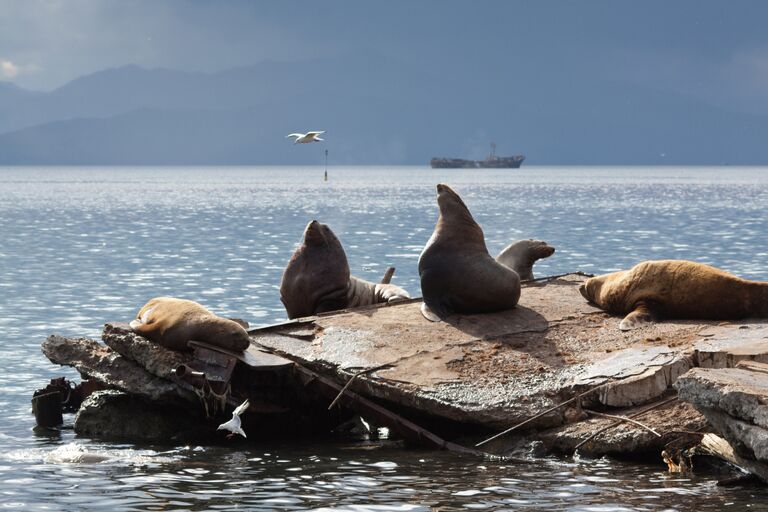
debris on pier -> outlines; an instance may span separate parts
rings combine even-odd
[[[585,302],[577,289],[587,278],[581,274],[571,274],[524,284],[519,305],[512,310],[482,315],[457,315],[438,323],[428,322],[420,315],[420,299],[328,313],[249,331],[253,344],[244,354],[232,354],[193,341],[193,353],[171,352],[147,341],[119,324],[107,324],[102,338],[106,345],[83,338],[48,337],[42,349],[51,362],[75,367],[86,379],[152,404],[172,404],[194,413],[196,422],[211,426],[247,397],[252,405],[243,417],[245,431],[271,425],[274,435],[303,430],[326,431],[355,413],[375,420],[376,425],[391,426],[402,438],[436,447],[460,448],[471,444],[519,424],[524,424],[481,448],[502,455],[533,441],[549,452],[608,454],[660,459],[660,451],[685,433],[710,430],[709,414],[693,401],[693,406],[675,400],[674,384],[693,381],[707,369],[725,368],[743,361],[768,361],[768,324],[757,322],[664,321],[626,332],[618,330],[620,320]],[[82,428],[79,432],[98,432],[98,427]]]

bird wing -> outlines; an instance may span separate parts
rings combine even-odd
[[[295,137],[300,138],[305,136],[305,134],[297,133],[293,133],[288,135],[287,134],[286,138],[293,137]]]
[[[312,132],[308,132],[306,135],[310,136],[310,135],[314,137],[315,136],[320,135],[325,133],[325,131],[310,131]]]
[[[240,415],[248,409],[249,405],[249,401],[247,398],[243,403],[238,406],[233,412],[233,418],[240,416]]]
[[[226,422],[221,424],[217,427],[217,430],[226,430],[233,431],[233,429],[239,427],[239,425],[235,425],[234,420],[230,420]]]

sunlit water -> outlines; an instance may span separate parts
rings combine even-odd
[[[98,337],[104,321],[128,321],[149,297],[171,295],[197,300],[218,313],[246,318],[255,326],[285,319],[278,293],[281,272],[308,221],[315,218],[329,224],[342,239],[353,274],[376,281],[389,264],[398,268],[393,281],[419,296],[417,258],[437,219],[434,184],[448,182],[459,192],[483,228],[489,250],[494,254],[514,238],[541,238],[558,248],[556,254],[535,267],[538,276],[577,270],[599,273],[627,267],[643,259],[685,258],[712,264],[747,278],[768,280],[768,168],[523,168],[519,170],[432,170],[425,168],[329,168],[329,181],[323,182],[323,168],[269,168],[0,168],[0,391],[0,506],[11,509],[61,509],[100,508],[120,510],[341,508],[351,510],[426,510],[431,507],[532,509],[635,510],[704,510],[760,508],[768,501],[768,492],[753,488],[722,488],[706,473],[680,477],[667,474],[663,465],[636,465],[607,460],[535,459],[527,463],[485,461],[443,453],[390,449],[369,450],[347,445],[323,446],[298,440],[294,446],[260,439],[251,445],[151,447],[98,442],[77,438],[68,430],[53,436],[34,434],[30,402],[32,392],[54,376],[78,377],[72,369],[55,367],[40,353],[40,344],[48,334]]]

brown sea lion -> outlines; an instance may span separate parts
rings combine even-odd
[[[423,297],[422,312],[427,320],[437,321],[455,313],[470,314],[492,312],[513,308],[520,298],[520,278],[516,272],[498,262],[488,253],[483,232],[460,197],[447,185],[437,184],[437,198],[440,214],[433,233],[420,256],[418,265]]]
[[[198,303],[193,301],[168,297],[158,297],[152,299],[141,308],[134,320],[129,323],[133,331],[166,348],[180,351],[189,350],[188,342],[192,340],[199,341],[234,351],[244,351],[250,344],[250,337],[241,324],[235,321],[217,316]]]
[[[516,241],[510,244],[501,251],[496,257],[496,261],[514,270],[519,276],[521,280],[530,280],[534,279],[533,270],[533,266],[537,260],[551,256],[555,252],[555,248],[540,240],[529,239]]]
[[[588,279],[580,288],[581,294],[589,301],[611,314],[626,315],[619,325],[620,330],[629,330],[661,318],[731,320],[752,317],[768,317],[768,283],[745,280],[712,266],[684,260],[643,261],[627,271],[619,271]]]
[[[409,299],[410,295],[404,290],[396,285],[370,282],[350,275],[348,262],[342,245],[330,227],[313,219],[305,228],[302,242],[292,256],[283,273],[280,289],[281,298],[290,319],[309,316],[319,313],[380,303]]]

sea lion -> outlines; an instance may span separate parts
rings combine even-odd
[[[180,351],[189,350],[188,342],[194,340],[203,342],[234,351],[244,351],[250,344],[250,336],[240,323],[214,314],[198,303],[193,301],[169,297],[157,297],[152,299],[141,308],[136,317],[129,325],[133,331],[166,348]]]
[[[313,219],[306,227],[303,234],[303,240],[290,259],[283,273],[280,289],[280,296],[290,319],[314,315],[319,313],[380,303],[409,299],[410,295],[400,287],[386,283],[374,283],[351,276],[345,252],[338,238],[328,226]]]
[[[516,272],[498,262],[488,253],[483,232],[460,197],[446,184],[437,184],[437,200],[440,212],[434,231],[420,255],[418,266],[423,298],[422,313],[428,320],[437,321],[455,313],[467,314],[493,312],[513,308],[517,303],[521,293],[520,278]]]
[[[644,261],[627,270],[615,272],[591,278],[581,285],[580,292],[589,301],[611,314],[626,315],[618,326],[622,330],[629,330],[661,318],[732,320],[750,317],[768,317],[768,283],[745,280],[712,266],[685,260]]]
[[[555,248],[540,240],[529,239],[516,241],[510,244],[501,251],[496,257],[496,261],[514,270],[519,276],[521,280],[530,280],[534,279],[533,270],[533,266],[537,260],[551,256],[555,252]]]

